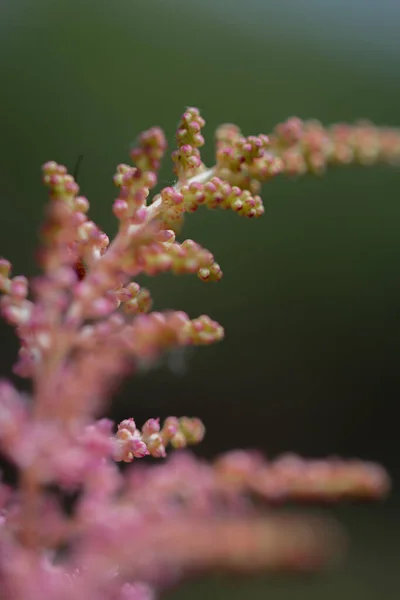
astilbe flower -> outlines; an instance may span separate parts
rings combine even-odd
[[[196,108],[188,108],[179,122],[173,156],[176,183],[149,199],[166,146],[164,134],[157,126],[142,134],[131,154],[134,166],[119,164],[114,180],[119,192],[112,209],[120,225],[113,241],[88,217],[89,203],[66,168],[52,161],[43,165],[43,179],[51,194],[43,226],[38,258],[43,273],[30,283],[25,277],[12,275],[10,262],[0,259],[1,310],[4,318],[14,326],[21,343],[14,373],[32,379],[32,393],[25,396],[4,380],[0,386],[0,451],[18,468],[18,487],[0,483],[0,592],[3,600],[151,600],[161,588],[190,573],[212,568],[248,572],[263,569],[309,570],[325,566],[342,548],[343,536],[337,526],[329,521],[260,511],[260,501],[272,506],[285,501],[334,501],[353,497],[376,499],[389,490],[389,479],[384,469],[374,464],[336,459],[309,461],[288,455],[271,462],[251,451],[233,451],[207,465],[181,449],[202,440],[205,426],[197,418],[150,419],[140,427],[129,417],[117,425],[102,416],[116,384],[144,361],[150,364],[171,346],[206,345],[223,339],[223,328],[205,315],[192,319],[183,311],[153,312],[150,292],[139,285],[136,277],[170,271],[176,274],[197,274],[202,281],[219,281],[223,274],[211,253],[192,240],[177,240],[186,212],[194,212],[202,205],[229,210],[253,219],[265,212],[259,193],[261,184],[278,175],[322,174],[329,165],[400,163],[400,132],[363,123],[325,128],[319,123],[292,118],[276,127],[272,134],[244,137],[235,125],[223,125],[216,132],[216,164],[208,169],[201,160],[203,119]],[[168,446],[179,450],[164,465],[138,465],[121,471],[116,464],[121,461],[129,463],[146,456],[165,458]],[[74,498],[69,511],[63,509],[65,497]]]

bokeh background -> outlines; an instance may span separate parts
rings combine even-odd
[[[113,407],[115,418],[133,415],[140,422],[153,415],[186,414],[203,417],[208,434],[198,453],[208,457],[232,447],[258,447],[271,456],[289,450],[316,457],[334,453],[382,461],[392,473],[396,488],[390,500],[381,505],[344,507],[335,512],[344,520],[353,541],[347,563],[334,573],[312,578],[262,577],[251,581],[212,577],[171,592],[171,599],[211,597],[215,598],[326,599],[396,599],[400,590],[400,515],[395,481],[400,481],[398,400],[400,377],[399,193],[400,171],[382,166],[370,169],[351,168],[329,172],[324,178],[276,179],[263,188],[266,216],[254,223],[226,213],[202,211],[188,218],[184,233],[213,251],[226,276],[218,285],[205,285],[195,278],[164,276],[148,282],[159,308],[182,308],[194,316],[205,312],[226,326],[224,343],[189,354],[172,354],[156,369],[125,383]],[[16,272],[35,273],[33,250],[46,196],[40,181],[40,164],[52,158],[73,168],[80,154],[85,155],[78,175],[82,191],[91,200],[93,217],[111,235],[116,225],[111,213],[114,165],[127,160],[129,148],[140,131],[153,125],[164,127],[171,145],[179,116],[187,105],[199,106],[207,122],[204,162],[213,163],[213,129],[222,122],[236,122],[246,134],[266,132],[288,116],[315,117],[326,123],[367,117],[378,124],[400,126],[400,5],[392,0],[246,0],[116,0],[102,3],[89,0],[1,0],[0,33],[1,105],[0,179],[1,201],[1,253],[13,261]],[[11,329],[1,325],[1,375],[9,373],[17,348]],[[163,185],[173,182],[170,160],[166,160],[160,177]]]

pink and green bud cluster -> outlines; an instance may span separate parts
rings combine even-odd
[[[176,134],[176,139],[178,147],[172,154],[172,158],[175,164],[174,172],[180,182],[194,176],[200,172],[205,168],[201,160],[199,148],[205,144],[201,131],[205,124],[205,122],[196,108],[188,108],[180,120]]]
[[[220,208],[226,210],[230,209],[242,216],[250,217],[259,217],[264,213],[264,209],[261,198],[256,195],[253,196],[249,190],[234,186],[218,177],[212,177],[208,182],[202,183],[195,181],[189,184],[184,185],[178,189],[170,188],[165,188],[161,194],[163,202],[162,218],[165,226],[170,227],[178,231],[183,222],[183,217],[185,212],[196,212],[201,205],[203,205],[210,209]]]
[[[158,127],[154,127],[144,132],[139,137],[137,147],[133,148],[131,152],[131,157],[133,161],[142,172],[151,171],[157,172],[159,170],[161,161],[167,147],[167,142],[163,131]]]
[[[320,460],[306,460],[291,454],[284,455],[272,461],[267,461],[260,455],[254,452],[232,451],[218,459],[215,464],[215,468],[222,485],[258,495],[269,501],[317,501],[330,502],[347,499],[373,500],[385,496],[391,487],[387,473],[380,465],[356,460],[343,460],[336,458]]]
[[[136,458],[141,458],[147,455],[151,455],[157,458],[164,458],[166,455],[166,448],[169,444],[174,448],[184,448],[189,445],[198,443],[203,439],[205,431],[203,423],[199,419],[168,417],[161,429],[159,419],[150,419],[143,425],[142,430],[137,429],[134,419],[126,419],[119,424],[116,436],[116,446],[114,452],[114,459],[118,461],[131,462]]]
[[[139,136],[137,145],[131,152],[132,165],[120,164],[113,179],[118,191],[111,210],[118,221],[118,232],[112,240],[89,216],[89,202],[65,167],[51,160],[43,166],[43,180],[49,191],[38,256],[42,274],[30,281],[22,275],[13,275],[9,260],[0,259],[1,314],[15,329],[21,343],[14,373],[32,380],[32,393],[23,395],[7,382],[0,382],[0,451],[18,469],[18,487],[0,481],[0,597],[9,600],[153,600],[159,590],[194,572],[216,569],[248,573],[268,569],[315,570],[343,552],[343,534],[335,523],[302,517],[281,517],[258,510],[260,500],[269,505],[285,501],[335,501],[349,498],[378,499],[386,494],[391,484],[384,469],[375,464],[335,459],[307,461],[290,455],[269,462],[251,451],[230,452],[208,465],[181,450],[204,439],[204,424],[197,418],[148,419],[140,429],[131,417],[117,425],[103,417],[118,383],[143,364],[154,364],[162,353],[176,346],[207,345],[223,339],[223,327],[204,314],[194,318],[182,311],[153,311],[152,293],[136,280],[142,275],[153,276],[167,271],[177,275],[194,274],[203,281],[220,281],[223,272],[211,252],[190,239],[177,239],[187,213],[195,213],[201,206],[231,210],[250,219],[262,216],[264,209],[260,194],[261,184],[280,174],[292,176],[323,173],[328,165],[400,163],[400,131],[363,122],[353,126],[341,124],[325,128],[318,122],[292,118],[276,127],[269,135],[244,136],[236,125],[224,124],[216,132],[215,164],[208,168],[200,158],[205,122],[197,109],[188,107],[180,120],[176,134],[177,149],[172,153],[176,183],[151,196],[167,145],[163,131],[155,126]],[[165,464],[135,466],[139,457],[165,458],[167,451],[173,455]],[[63,509],[63,494],[74,492],[77,498],[70,515]],[[136,463],[120,470],[119,462]]]
[[[346,124],[337,124],[325,129],[318,121],[313,120],[304,122],[297,118],[292,118],[277,126],[271,138],[271,147],[274,153],[280,156],[283,162],[283,171],[295,175],[300,175],[308,171],[315,173],[323,173],[329,164],[343,164],[358,163],[362,165],[369,165],[381,162],[392,164],[398,164],[400,160],[400,146],[397,131],[389,128],[379,128],[368,122],[361,122],[353,126]]]

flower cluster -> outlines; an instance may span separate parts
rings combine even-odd
[[[162,130],[155,127],[143,133],[131,153],[133,165],[119,164],[114,179],[118,192],[112,208],[119,225],[113,241],[88,217],[89,203],[65,167],[50,161],[43,166],[43,180],[50,193],[42,230],[38,259],[43,273],[29,282],[25,276],[13,275],[10,262],[0,258],[1,314],[15,329],[21,343],[14,373],[32,380],[32,394],[21,394],[9,382],[0,383],[0,451],[19,470],[18,487],[0,481],[0,590],[3,600],[127,600],[152,600],[160,589],[193,572],[216,569],[250,572],[262,569],[312,570],[326,565],[343,549],[343,535],[338,525],[328,520],[260,512],[258,499],[269,505],[289,501],[334,501],[351,497],[375,499],[385,496],[391,484],[385,471],[379,465],[335,459],[308,461],[289,455],[269,462],[255,452],[233,451],[206,465],[183,449],[202,440],[205,430],[200,419],[186,417],[148,420],[140,429],[131,417],[117,425],[103,417],[115,385],[144,362],[152,364],[168,347],[211,344],[224,338],[223,327],[205,315],[192,319],[182,311],[154,312],[150,291],[139,285],[137,277],[169,271],[175,274],[195,274],[203,281],[220,281],[223,272],[211,253],[192,240],[177,240],[186,215],[203,206],[233,211],[247,218],[261,217],[265,209],[259,195],[261,184],[278,175],[321,174],[328,165],[400,163],[400,131],[364,123],[324,128],[320,123],[292,118],[276,127],[272,134],[245,137],[235,125],[225,124],[216,131],[216,164],[208,168],[201,160],[204,120],[196,108],[188,108],[181,118],[176,135],[177,149],[172,153],[176,183],[150,198],[167,144]],[[168,446],[176,451],[164,464],[144,465],[143,457],[165,458]],[[119,462],[136,464],[121,470]]]
[[[149,419],[143,426],[141,432],[136,426],[135,422],[132,418],[122,421],[118,426],[118,430],[116,436],[116,445],[113,459],[131,463],[134,458],[141,458],[150,454],[155,457],[160,457],[164,458],[166,455],[166,447],[169,443],[174,448],[184,448],[189,444],[194,444],[198,443],[202,440],[205,431],[202,422],[198,419],[168,417],[161,429],[159,419]]]

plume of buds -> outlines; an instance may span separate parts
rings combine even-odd
[[[164,351],[174,346],[207,345],[223,339],[223,327],[204,314],[194,319],[181,311],[154,312],[150,291],[139,285],[137,277],[169,271],[177,275],[196,274],[202,282],[219,282],[223,273],[211,252],[190,239],[177,240],[186,215],[200,208],[232,210],[242,217],[257,218],[265,212],[259,192],[262,184],[279,175],[322,174],[329,165],[400,163],[400,132],[363,122],[353,126],[341,124],[326,128],[319,123],[292,118],[276,127],[271,134],[245,137],[235,125],[223,124],[216,132],[216,164],[208,168],[201,160],[204,120],[196,108],[188,108],[181,118],[176,135],[177,148],[172,154],[176,183],[150,197],[167,144],[163,131],[155,126],[141,135],[131,154],[133,165],[119,164],[114,179],[118,192],[112,208],[120,226],[112,241],[88,216],[89,203],[66,168],[52,161],[43,165],[43,182],[50,189],[38,256],[42,274],[31,281],[13,273],[9,260],[0,259],[1,314],[14,327],[21,344],[14,373],[32,380],[32,394],[21,394],[7,381],[0,382],[0,451],[19,472],[17,488],[0,479],[0,596],[9,600],[153,600],[161,589],[196,571],[221,570],[248,573],[261,570],[315,570],[326,566],[342,552],[344,539],[340,527],[329,520],[261,511],[260,500],[269,506],[288,501],[335,501],[348,498],[377,499],[386,494],[391,486],[386,472],[379,465],[336,459],[309,461],[289,455],[270,462],[255,452],[236,450],[207,465],[183,449],[202,440],[206,429],[199,419],[186,417],[150,418],[140,429],[131,417],[118,424],[98,416],[105,412],[116,384],[143,362],[155,362]],[[161,465],[144,464],[143,457],[165,458],[172,448],[172,456]],[[121,470],[118,463],[140,463]],[[70,499],[70,510],[64,510],[65,498]]]

